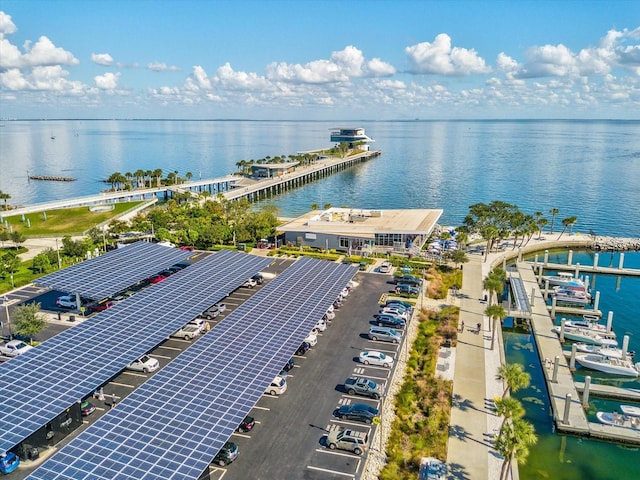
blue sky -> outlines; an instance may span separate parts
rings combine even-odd
[[[339,120],[487,118],[640,118],[640,0],[564,1],[371,0],[367,1],[131,0],[92,1],[50,0],[1,0],[0,5],[0,118],[150,118],[217,119],[222,118]]]

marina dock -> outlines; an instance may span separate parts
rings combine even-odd
[[[598,257],[598,252],[594,256],[594,265],[570,264],[561,264],[545,262],[523,262],[532,266],[537,269],[541,268],[547,270],[565,271],[572,272],[577,272],[576,277],[577,277],[579,273],[598,273],[610,275],[627,276],[632,276],[636,277],[640,276],[640,269],[635,269],[620,267],[605,267],[597,265]],[[621,258],[624,258],[622,253]]]
[[[548,390],[554,423],[558,431],[565,433],[592,437],[617,442],[640,444],[640,430],[610,426],[589,421],[582,406],[578,386],[575,382],[563,349],[556,334],[550,331],[554,324],[550,316],[531,263],[520,261],[517,265],[517,273],[511,273],[510,283],[519,285],[512,290],[528,293],[526,301],[522,299],[518,302],[519,308],[528,310],[528,315],[523,317],[529,319]],[[590,384],[590,392],[595,395],[606,392],[622,395],[621,388],[616,391],[612,387]],[[636,393],[640,396],[640,392],[629,391],[624,398],[634,401]],[[581,385],[583,391],[585,385]]]

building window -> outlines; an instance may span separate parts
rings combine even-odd
[[[342,248],[349,248],[350,244],[350,239],[346,237],[339,237],[339,246]]]

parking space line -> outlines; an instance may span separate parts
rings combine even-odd
[[[360,459],[361,457],[357,455],[353,454],[344,453],[335,451],[328,448],[327,448],[322,449],[318,448],[314,451],[321,453],[331,454],[333,455],[342,456],[355,459]]]
[[[330,419],[330,422],[335,425],[336,424],[341,424],[335,426],[340,427],[340,425],[347,425],[357,427],[363,427],[368,429],[370,434],[370,432],[371,428],[366,424],[361,423],[363,422],[356,422],[333,418],[335,419]]]
[[[265,411],[270,411],[270,408],[258,406],[257,405],[252,408]],[[255,423],[260,423],[258,422],[257,422]]]
[[[164,355],[158,355],[154,353],[152,356],[155,358],[168,359],[172,359],[172,357]]]
[[[136,386],[128,384],[116,382],[110,382],[110,385],[120,386],[130,388],[136,388]]]
[[[368,374],[366,378],[373,380],[379,380],[386,381],[388,378],[388,376],[384,377],[369,375]],[[365,370],[363,369],[357,369],[362,371],[357,372],[356,373],[354,369],[354,375],[359,376],[357,375],[361,375],[365,373]]]
[[[176,351],[182,351],[182,349],[180,348],[167,346],[161,345],[156,348],[160,349],[164,349]],[[190,342],[185,342],[188,343]]]
[[[363,368],[368,369],[375,369],[379,370],[390,371],[390,369],[386,367],[370,365],[367,365]]]
[[[377,351],[387,354],[386,353],[394,354],[397,353],[397,348],[394,350],[378,349]],[[377,341],[374,343],[383,343],[388,344],[388,342],[385,342]],[[371,340],[369,341],[373,343],[373,341]],[[400,346],[397,344],[396,344],[396,345]]]
[[[352,478],[355,478],[355,474],[351,474],[323,468],[308,465],[307,468],[310,469],[317,471],[323,472],[334,475],[340,475]]]
[[[134,376],[139,377],[146,378],[146,374],[134,372],[128,371],[123,371],[122,374]]]
[[[232,435],[232,436],[236,436],[244,438],[251,438],[251,436],[237,432],[233,432]]]

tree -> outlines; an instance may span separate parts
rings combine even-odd
[[[33,262],[32,267],[33,271],[41,274],[47,272],[51,267],[51,262],[49,257],[46,253],[42,252],[33,258]]]
[[[468,257],[465,251],[461,249],[457,249],[452,251],[447,254],[450,260],[454,262],[459,269],[460,264],[468,262]]]
[[[311,210],[317,210],[319,207],[317,203],[312,203],[311,206]]]
[[[516,363],[511,364],[503,364],[498,368],[497,379],[502,380],[506,385],[502,398],[505,398],[507,394],[511,391],[515,392],[523,388],[527,388],[529,386],[531,377],[529,373],[525,372],[522,364]]]
[[[497,305],[491,305],[486,308],[484,314],[493,320],[492,332],[491,347],[492,351],[494,348],[495,339],[497,327],[497,321],[499,321],[501,326],[503,320],[507,315],[507,314],[504,308],[500,305],[496,304]]]
[[[537,220],[537,224],[539,233],[539,238],[543,237],[542,236],[542,232],[545,226],[547,226],[549,223],[548,219],[544,218],[540,218],[542,219]]]
[[[494,399],[496,410],[496,415],[504,417],[503,423],[512,419],[518,419],[524,417],[525,413],[525,410],[521,402],[517,399],[510,396],[502,398],[498,397]]]
[[[158,169],[153,170],[153,177],[157,178],[156,179],[156,186],[159,188],[161,185],[161,181],[163,172],[162,169],[158,168]]]
[[[513,422],[504,422],[500,431],[496,437],[494,446],[497,452],[501,454],[504,458],[500,476],[500,480],[508,478],[509,466],[514,459],[520,464],[524,464],[528,458],[529,452],[529,447],[537,443],[537,439],[533,425],[522,419],[513,419]]]
[[[494,294],[502,292],[503,288],[503,280],[498,276],[492,273],[487,276],[483,282],[483,288],[489,292],[489,305],[491,306],[493,302]]]
[[[512,228],[512,218],[518,218],[521,214],[517,206],[501,201],[493,201],[489,204],[479,203],[469,206],[469,213],[462,222],[465,228],[468,233],[479,233],[487,242],[485,250],[485,261],[494,244],[497,239],[502,238],[509,234]]]
[[[15,251],[6,251],[0,255],[0,274],[5,278],[7,274],[11,275],[16,273],[20,267],[21,262]]]
[[[3,210],[7,210],[7,200],[11,198],[11,195],[0,190],[0,200],[1,198],[4,202]]]
[[[44,330],[46,322],[40,311],[41,305],[40,303],[28,303],[16,308],[13,313],[13,324],[17,333],[28,337],[30,337],[31,343],[34,336]]]
[[[577,221],[577,217],[573,216],[570,217],[567,217],[562,220],[563,228],[563,229],[559,236],[558,235],[558,240],[559,240],[569,226],[571,226],[571,231],[573,226]]]
[[[186,172],[185,176],[188,182],[189,181],[190,181],[193,176],[192,172],[188,171],[189,172]]]
[[[21,243],[23,243],[26,241],[26,237],[20,232],[16,230],[10,233],[10,237],[16,246],[16,248],[19,248]]]
[[[559,214],[560,210],[556,208],[552,208],[549,212],[552,216],[550,231],[550,234],[553,234],[555,221],[555,217]]]

